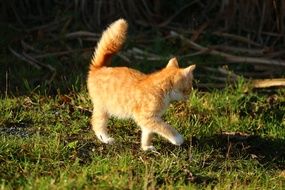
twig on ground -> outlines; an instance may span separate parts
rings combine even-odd
[[[285,50],[280,50],[280,51],[269,53],[271,54],[268,54],[264,55],[268,58],[272,58],[282,56],[280,55],[285,55]]]
[[[23,61],[27,62],[28,63],[32,66],[39,70],[41,69],[41,66],[40,66],[36,63],[30,60],[24,56],[18,53],[9,46],[8,48],[11,53]]]
[[[32,66],[39,70],[43,68],[44,68],[48,69],[51,73],[51,77],[49,78],[48,83],[51,83],[53,80],[56,74],[56,69],[50,65],[42,63],[30,55],[26,53],[25,52],[21,54],[19,53],[18,53],[9,46],[9,49],[11,53],[20,59],[28,63]]]
[[[27,49],[32,51],[36,53],[43,53],[43,52],[37,49],[36,49],[32,46],[26,43],[25,41],[21,40],[21,44],[24,49]]]
[[[273,65],[283,67],[285,67],[285,62],[281,60],[276,60],[261,58],[251,57],[247,57],[237,56],[222,52],[216,50],[212,50],[208,48],[202,46],[194,42],[180,34],[177,33],[173,31],[171,31],[171,35],[174,37],[178,37],[179,38],[188,44],[194,49],[200,51],[204,51],[208,50],[208,53],[212,55],[222,56],[223,57],[228,61],[232,62],[245,63],[256,63],[268,65]]]
[[[191,38],[191,41],[196,41],[202,32],[208,27],[209,24],[210,23],[206,22],[202,24],[197,30],[193,31],[193,34]]]
[[[256,72],[247,72],[243,71],[242,74],[244,77],[255,78],[264,78],[272,76],[275,72],[271,70],[270,71]]]
[[[209,67],[203,66],[205,67],[201,67],[208,71],[213,71],[211,72],[219,73],[223,75],[228,77],[227,79],[226,77],[224,81],[229,81],[227,80],[234,81],[238,81],[236,80],[240,77],[233,72],[226,69],[222,67],[215,68]]]
[[[199,51],[193,53],[180,56],[180,58],[184,58],[191,57],[203,54],[207,53],[209,50],[208,49]]]
[[[232,80],[236,81],[239,77],[239,76],[232,71],[229,70],[222,67],[219,67],[218,70],[219,72],[228,76],[232,78]]]
[[[166,60],[166,58],[156,55],[156,54],[141,50],[141,49],[135,47],[133,48],[132,49],[127,51],[127,55],[128,54],[132,56],[137,59],[147,60],[151,61],[155,61]]]
[[[233,78],[229,78],[222,76],[216,76],[204,74],[199,74],[198,72],[195,76],[198,78],[203,78],[208,80],[211,79],[209,80],[214,81],[218,83],[219,82],[230,82],[228,81],[233,82],[235,81],[231,79]]]
[[[33,57],[30,55],[24,52],[23,55],[23,56],[32,61],[35,63],[36,63],[41,66],[45,68],[46,68],[52,72],[54,72],[57,70],[55,68],[50,65],[46,64],[43,63],[37,60]]]
[[[58,52],[50,53],[49,53],[38,55],[33,56],[33,58],[43,58],[55,56],[60,56],[69,54],[77,52],[86,51],[90,51],[94,49],[93,47],[91,48],[75,49],[71,50]]]
[[[56,69],[50,65],[49,64],[45,64],[37,60],[33,57],[25,53],[23,53],[23,57],[24,56],[29,60],[30,60],[35,63],[36,63],[44,68],[48,69],[51,73],[51,76],[49,78],[48,83],[51,83],[53,80],[56,74]]]
[[[222,32],[215,32],[212,34],[219,36],[220,36],[231,39],[237,41],[252,45],[259,47],[263,47],[262,45],[251,40],[245,37],[236,35],[235,34],[231,34]]]
[[[131,63],[130,59],[128,57],[121,53],[117,53],[118,56],[123,60],[128,63]]]
[[[97,38],[97,40],[100,36],[101,35],[92,32],[86,31],[79,31],[75,32],[69,33],[64,36],[67,38],[75,38],[86,37],[90,37]]]
[[[285,87],[285,78],[280,78],[276,79],[260,79],[252,80],[252,84],[251,84],[253,88],[262,88],[279,87]]]
[[[210,46],[210,49],[220,50],[233,52],[236,53],[242,53],[251,55],[256,56],[260,56],[264,55],[268,52],[270,52],[270,50],[265,48],[261,49],[245,48],[239,47],[235,47],[224,45],[213,45],[215,46]]]
[[[61,24],[60,23],[65,21],[67,19],[65,18],[61,18],[63,19],[58,19],[55,21],[50,22],[50,23],[34,27],[26,30],[28,31],[26,32],[31,32],[39,30],[48,30],[50,31],[55,29],[56,27],[57,29],[57,25]]]
[[[221,89],[226,87],[226,84],[224,83],[198,83],[195,85],[199,88],[205,89],[214,88]]]
[[[230,138],[231,140],[242,141],[247,140],[250,136],[249,134],[241,132],[222,132],[221,134],[226,136]]]

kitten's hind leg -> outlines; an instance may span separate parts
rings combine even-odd
[[[100,112],[99,110],[93,110],[91,124],[92,124],[92,128],[96,135],[98,139],[102,142],[107,144],[111,144],[114,143],[114,138],[113,138],[109,136],[107,128],[108,114],[104,112]]]

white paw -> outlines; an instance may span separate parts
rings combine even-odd
[[[150,146],[142,145],[142,149],[145,151],[155,151],[156,150],[154,146]]]
[[[103,134],[96,134],[96,135],[100,141],[106,144],[113,144],[115,141],[115,139],[111,137],[107,136],[109,135]]]
[[[183,135],[177,134],[174,138],[170,140],[172,144],[180,146],[184,141],[183,137],[181,136]]]
[[[115,139],[111,137],[107,137],[109,138],[104,139],[103,143],[110,144],[114,144],[115,140]]]

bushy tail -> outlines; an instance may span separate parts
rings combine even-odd
[[[127,22],[123,19],[119,19],[111,24],[103,33],[101,38],[98,43],[92,58],[91,63],[92,66],[99,67],[105,66],[111,56],[116,53],[120,50],[125,40],[128,26]]]

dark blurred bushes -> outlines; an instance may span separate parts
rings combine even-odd
[[[173,23],[183,24],[184,27],[197,27],[205,22],[215,26],[222,27],[226,30],[237,30],[237,32],[247,31],[258,32],[272,32],[280,34],[284,34],[285,15],[285,0],[222,0],[191,0],[193,1],[185,0],[166,1],[160,0],[73,0],[51,0],[47,1],[31,0],[10,0],[0,2],[1,18],[2,21],[15,21],[21,26],[26,27],[35,23],[39,24],[69,16],[76,20],[81,21],[90,29],[95,29],[108,23],[119,17],[123,17],[136,24],[147,26],[155,25],[161,27]]]

